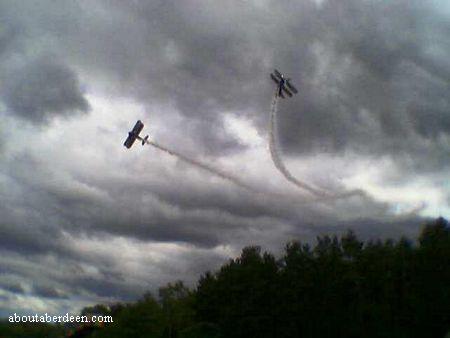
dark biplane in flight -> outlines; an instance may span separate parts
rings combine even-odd
[[[124,146],[129,149],[132,146],[136,139],[142,141],[142,146],[146,143],[149,136],[148,135],[143,138],[142,139],[139,135],[142,130],[144,126],[144,124],[139,120],[138,120],[133,128],[128,134],[128,136],[125,142],[124,141]]]
[[[288,95],[290,97],[299,92],[297,90],[291,82],[290,78],[285,78],[283,74],[281,74],[278,70],[274,69],[274,74],[270,74],[272,80],[276,83],[278,87],[278,91],[277,95],[283,98],[285,98],[284,94],[283,93]]]

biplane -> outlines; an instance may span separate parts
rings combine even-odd
[[[133,145],[136,140],[137,139],[141,141],[143,146],[146,143],[149,136],[148,135],[143,138],[142,139],[139,135],[142,130],[144,126],[144,124],[139,120],[138,120],[133,128],[128,134],[128,136],[124,143],[124,146],[129,149]]]
[[[278,91],[277,95],[283,98],[285,98],[284,94],[288,95],[290,97],[299,92],[297,90],[291,82],[290,78],[285,78],[283,74],[281,74],[278,70],[274,69],[274,74],[270,74],[271,79],[278,85]]]

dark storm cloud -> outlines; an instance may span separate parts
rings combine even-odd
[[[1,232],[0,240],[2,249],[20,253],[25,256],[48,254],[55,254],[66,259],[76,259],[77,254],[67,247],[64,232],[74,235],[86,234],[88,237],[109,235],[122,236],[129,238],[167,242],[178,242],[204,248],[212,248],[218,245],[232,245],[237,239],[235,234],[254,230],[261,231],[271,230],[279,223],[292,224],[301,217],[303,225],[315,221],[318,225],[331,220],[329,216],[325,216],[311,204],[304,204],[269,195],[258,195],[238,190],[225,191],[219,186],[198,185],[189,183],[176,177],[161,177],[156,180],[106,179],[102,176],[95,178],[60,176],[60,168],[48,166],[43,161],[28,153],[15,157],[11,164],[11,170],[7,172],[17,191],[9,188],[11,201],[3,197],[4,203],[0,209],[2,213]],[[163,184],[159,179],[164,181],[181,182],[174,185]],[[372,211],[381,208],[374,203],[364,202],[372,205]],[[106,192],[101,195],[88,193],[92,190]],[[91,190],[85,191],[78,187],[88,185]],[[16,193],[20,200],[13,198]],[[34,175],[29,175],[31,167]],[[114,196],[113,201],[107,196]]]
[[[62,292],[55,288],[47,285],[37,285],[33,287],[33,294],[39,297],[48,298],[55,298],[66,299],[68,295],[63,294]]]
[[[441,170],[448,160],[449,108],[449,63],[443,56],[449,55],[448,23],[436,9],[415,1],[394,0],[390,2],[338,0],[324,1],[320,7],[312,1],[289,2],[277,0],[267,7],[252,5],[244,1],[214,3],[200,1],[0,2],[0,54],[1,98],[11,115],[43,125],[56,116],[67,117],[90,109],[80,85],[88,80],[88,92],[97,85],[116,98],[132,98],[146,107],[159,106],[158,118],[169,126],[176,123],[170,108],[175,107],[182,118],[174,132],[194,143],[194,152],[222,156],[242,150],[244,146],[226,131],[223,118],[226,113],[249,118],[264,134],[267,130],[270,100],[274,90],[267,73],[275,66],[292,77],[301,91],[295,98],[281,102],[279,116],[280,136],[284,150],[294,155],[355,151],[360,156],[392,156],[409,159],[412,168]],[[176,261],[147,261],[142,269],[155,268],[164,281],[181,270],[188,278],[222,262],[224,258],[213,251],[222,245],[234,248],[256,243],[273,248],[291,238],[312,241],[317,234],[338,232],[350,227],[365,238],[407,235],[414,236],[422,219],[399,220],[387,217],[389,206],[370,199],[357,197],[329,204],[304,203],[304,198],[252,194],[220,181],[213,184],[205,172],[200,172],[201,181],[187,173],[190,169],[177,164],[177,172],[164,167],[157,155],[148,174],[128,159],[118,163],[113,156],[107,158],[109,170],[90,159],[84,163],[84,174],[76,173],[77,149],[64,150],[75,157],[65,164],[59,152],[47,152],[56,159],[17,150],[16,154],[0,164],[0,246],[3,260],[11,254],[11,261],[0,263],[0,268],[33,281],[32,290],[37,297],[63,299],[77,294],[128,299],[140,296],[147,287],[143,281],[128,276],[125,268],[114,264],[121,257],[111,249],[109,260],[70,245],[101,239],[98,251],[111,240],[123,238],[137,245],[154,241],[181,244],[199,252],[187,252]],[[95,150],[109,152],[99,137]],[[440,42],[431,46],[429,37]],[[127,168],[127,173],[117,174],[123,168]]]
[[[437,8],[429,7],[430,3],[410,1],[375,2],[346,0],[342,1],[326,1],[318,13],[318,19],[324,24],[317,40],[322,46],[317,65],[324,59],[326,76],[317,80],[318,67],[302,81],[302,90],[296,102],[291,101],[280,113],[280,124],[283,146],[292,153],[339,152],[346,150],[356,151],[364,156],[394,155],[398,159],[405,159],[421,170],[433,168],[438,169],[448,165],[448,146],[437,140],[441,137],[449,137],[448,123],[450,119],[449,80],[450,63],[442,56],[450,53],[448,37],[445,33],[448,28],[448,22],[443,21]],[[445,53],[431,53],[432,49],[440,49]],[[435,41],[442,41],[436,46]]]
[[[343,236],[349,230],[353,230],[360,239],[367,242],[373,240],[388,238],[396,240],[403,236],[411,240],[415,240],[420,230],[427,221],[427,219],[416,215],[407,215],[409,216],[395,218],[389,217],[382,217],[378,219],[370,218],[371,219],[364,218],[347,221],[343,223],[338,221],[330,224],[319,224],[315,223],[303,225],[292,232],[291,236],[296,239],[306,241],[310,243],[315,243],[316,236],[327,235]],[[309,234],[305,239],[304,234],[305,232]]]
[[[17,222],[0,221],[0,225],[2,236],[0,236],[0,244],[3,249],[21,253],[25,255],[38,253],[59,251],[57,245],[59,237],[59,231],[55,231],[54,227],[46,226],[40,226],[35,223],[32,225],[24,224],[21,222],[27,222],[25,217],[18,225]],[[34,220],[30,217],[30,221]],[[52,235],[48,236],[50,232]]]
[[[5,250],[9,250],[19,252],[24,255],[29,255],[48,252],[61,251],[60,242],[61,232],[57,225],[61,222],[61,217],[57,215],[57,211],[49,198],[48,194],[41,194],[39,186],[39,178],[30,174],[32,171],[35,176],[40,174],[44,175],[50,173],[43,171],[38,162],[28,155],[24,155],[13,158],[14,168],[8,167],[4,168],[0,168],[0,174],[4,175],[8,175],[8,180],[4,184],[5,189],[0,195],[2,202],[0,206],[0,211],[2,218],[0,221],[0,247]],[[19,178],[26,180],[21,182]],[[45,218],[42,216],[45,211]]]
[[[448,19],[429,3],[400,0],[385,2],[347,0],[342,1],[330,0],[319,6],[314,2],[305,0],[297,3],[278,1],[259,7],[243,2],[213,4],[200,1],[105,2],[68,4],[51,3],[51,11],[38,10],[34,20],[19,20],[27,34],[44,33],[54,39],[49,46],[54,52],[98,78],[107,81],[118,93],[132,95],[145,104],[160,103],[174,105],[185,118],[185,135],[198,145],[198,151],[218,155],[240,150],[243,146],[223,129],[222,112],[238,112],[251,118],[262,131],[266,130],[272,84],[268,80],[268,72],[275,66],[288,73],[298,85],[301,93],[292,100],[283,102],[279,122],[284,150],[296,155],[320,152],[332,153],[350,150],[365,156],[390,155],[427,163],[432,169],[447,164],[444,155],[448,149],[436,140],[438,134],[448,137],[450,64],[446,58],[450,51]],[[82,101],[73,101],[73,105],[82,110]],[[24,5],[16,5],[24,12]]]
[[[7,283],[0,282],[0,288],[7,291],[12,292],[10,293],[21,294],[25,292],[25,291],[21,284],[19,283],[11,283],[5,282]]]
[[[283,103],[280,114],[281,141],[285,150],[293,154],[332,153],[350,150],[365,156],[391,155],[408,160],[415,159],[413,164],[421,170],[446,166],[446,146],[436,140],[442,135],[448,138],[450,65],[445,56],[449,54],[448,23],[438,9],[422,2],[397,0],[389,2],[346,1],[326,1],[319,7],[309,0],[297,4],[277,3],[262,9],[239,3],[211,5],[201,2],[118,2],[103,8],[99,34],[107,36],[89,50],[93,59],[103,62],[91,65],[130,84],[129,92],[144,102],[172,102],[187,119],[187,135],[199,145],[200,151],[223,155],[231,148],[239,149],[239,144],[223,131],[220,111],[237,111],[250,117],[262,131],[266,129],[272,84],[268,81],[268,71],[275,65],[292,76],[300,89],[300,95]],[[113,14],[123,24],[115,28],[115,36],[108,39],[111,26],[106,17]],[[83,41],[89,40],[82,31]]]
[[[5,249],[19,251],[23,254],[57,252],[60,256],[69,257],[74,254],[65,248],[63,231],[73,234],[83,234],[98,236],[102,234],[121,236],[143,240],[185,243],[204,248],[212,248],[218,245],[232,245],[237,239],[235,233],[255,230],[264,231],[273,229],[275,225],[282,223],[289,227],[302,227],[302,224],[326,224],[335,220],[335,213],[324,211],[321,204],[307,202],[300,197],[250,193],[244,190],[223,190],[221,185],[211,186],[206,183],[191,183],[180,177],[175,176],[159,177],[150,177],[146,179],[117,179],[103,177],[61,176],[59,169],[46,166],[43,161],[28,153],[14,157],[14,170],[8,173],[15,183],[23,189],[20,193],[21,201],[13,204],[5,203],[2,229],[5,233],[0,240]],[[351,206],[342,206],[337,202],[335,207],[354,215],[352,208],[362,208],[370,210],[370,215],[384,215],[387,211],[386,206],[366,198],[357,197],[350,201],[344,201]],[[29,168],[33,168],[33,176],[29,176]],[[164,182],[179,182],[172,186]],[[93,193],[101,190],[102,194]],[[21,215],[20,220],[14,215]]]
[[[3,24],[0,27],[0,55],[2,55],[6,52],[11,50],[13,47],[14,42],[15,42],[18,35],[18,29],[12,25],[6,25],[4,20],[3,20]],[[2,17],[2,19],[6,18]]]
[[[223,240],[217,232],[218,228],[228,231],[234,228],[240,228],[250,226],[240,223],[255,215],[249,211],[245,213],[239,200],[251,195],[236,195],[220,197],[220,192],[201,194],[187,203],[188,194],[192,194],[191,185],[187,184],[179,190],[172,193],[168,186],[155,182],[146,183],[141,181],[134,182],[129,180],[116,182],[110,179],[104,183],[100,177],[97,187],[116,198],[112,201],[76,188],[83,184],[83,179],[62,176],[55,185],[53,177],[58,177],[58,168],[49,168],[39,159],[28,153],[14,157],[13,168],[7,173],[15,185],[22,188],[16,193],[22,196],[20,201],[6,202],[0,209],[3,215],[0,241],[4,249],[17,250],[23,253],[44,253],[52,250],[64,255],[65,250],[61,242],[61,231],[96,233],[101,232],[151,240],[184,242],[207,247],[218,245]],[[249,203],[248,209],[256,208],[260,210],[264,209],[263,205]],[[273,214],[277,217],[276,208],[258,216]],[[91,178],[90,187],[96,187],[96,183]],[[215,222],[215,228],[211,228],[211,222]],[[28,175],[33,167],[33,176]],[[207,191],[204,186],[201,191]]]
[[[54,116],[69,116],[76,112],[87,112],[89,109],[89,105],[80,89],[80,85],[76,74],[71,69],[64,65],[55,61],[50,57],[42,57],[32,61],[24,66],[13,70],[6,76],[4,85],[2,87],[3,92],[2,97],[7,107],[11,113],[38,124],[46,123]]]

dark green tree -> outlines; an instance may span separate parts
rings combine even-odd
[[[197,312],[200,320],[218,325],[224,337],[248,337],[252,336],[265,337],[272,337],[276,336],[278,328],[277,312],[278,300],[277,275],[278,267],[274,257],[267,253],[261,254],[260,247],[248,247],[243,249],[241,256],[223,266],[214,276],[208,274],[201,278],[197,290]]]
[[[179,337],[180,332],[190,327],[194,324],[194,312],[193,307],[194,297],[192,292],[184,285],[182,281],[178,281],[177,283],[171,284],[159,289],[160,304],[162,305],[162,309],[165,316],[167,325],[164,331],[164,337],[170,338]]]

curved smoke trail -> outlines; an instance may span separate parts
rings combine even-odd
[[[169,154],[178,158],[183,161],[198,167],[210,173],[220,177],[233,183],[245,189],[254,192],[258,192],[254,188],[250,186],[236,178],[218,169],[212,167],[206,164],[190,158],[186,156],[164,147],[155,142],[149,140],[145,140],[146,144],[150,145]]]
[[[324,201],[337,199],[342,198],[350,197],[356,195],[365,195],[362,190],[354,190],[338,194],[334,194],[324,191],[315,188],[306,183],[299,180],[292,175],[287,169],[278,153],[276,145],[275,134],[277,132],[276,123],[276,116],[278,108],[278,101],[279,97],[276,91],[273,98],[270,111],[271,113],[270,119],[269,138],[269,148],[272,160],[275,166],[279,171],[288,181],[292,183],[299,188],[307,191],[316,196],[315,201]]]
[[[269,148],[272,160],[275,166],[279,171],[288,181],[292,183],[299,188],[303,189],[309,192],[318,197],[326,197],[325,193],[321,191],[316,189],[309,185],[297,179],[290,173],[286,167],[278,154],[275,138],[276,128],[276,116],[278,105],[278,99],[279,97],[277,93],[275,93],[271,105],[271,110],[269,134]]]

